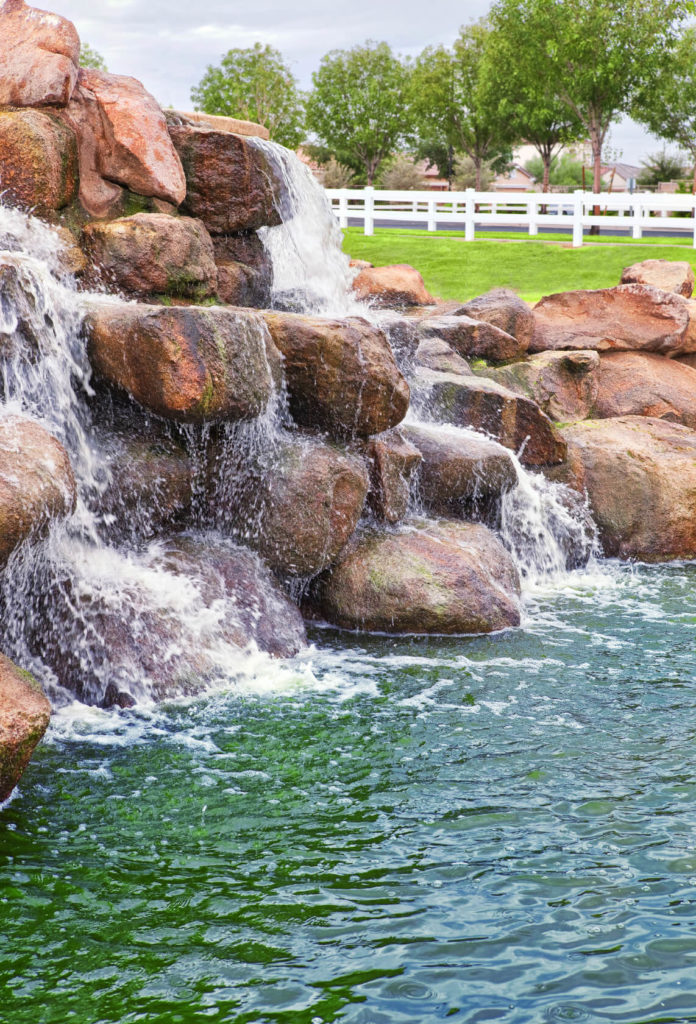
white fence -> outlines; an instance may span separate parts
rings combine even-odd
[[[477,192],[472,189],[456,192],[376,190],[368,186],[363,189],[326,189],[342,228],[351,220],[364,223],[364,235],[373,235],[375,221],[426,225],[428,231],[464,225],[466,241],[474,241],[476,229],[503,229],[511,227],[526,227],[529,235],[535,235],[545,227],[563,228],[573,235],[572,247],[582,246],[584,229],[597,225],[609,232],[611,228],[630,229],[633,238],[640,239],[645,228],[666,228],[664,218],[675,213],[681,213],[681,218],[670,218],[669,228],[690,232],[696,249],[696,196],[660,193],[591,193],[578,191],[567,194]],[[594,214],[595,206],[600,208],[600,215]]]

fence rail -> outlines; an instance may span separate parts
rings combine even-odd
[[[477,228],[526,227],[531,237],[546,227],[562,227],[572,233],[572,247],[582,247],[584,230],[592,226],[611,227],[611,218],[618,218],[617,228],[630,228],[633,239],[640,239],[644,229],[665,227],[664,218],[677,214],[682,215],[669,226],[691,233],[696,249],[696,196],[664,193],[592,193],[577,191],[571,194],[478,192],[472,189],[456,192],[377,190],[367,186],[363,189],[327,189],[327,194],[342,228],[351,220],[363,223],[365,235],[373,235],[375,222],[424,224],[430,232],[437,230],[438,224],[449,226],[464,225],[466,241],[474,241]]]

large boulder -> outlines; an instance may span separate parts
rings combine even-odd
[[[495,520],[502,495],[517,485],[517,472],[508,450],[501,445],[475,433],[441,425],[409,424],[401,428],[405,436],[423,456],[418,479],[419,494],[424,508],[443,514],[454,514],[466,518]]]
[[[279,212],[283,190],[280,180],[263,149],[248,138],[225,131],[217,131],[207,127],[173,123],[170,118],[170,134],[183,165],[186,177],[186,197],[183,209],[192,216],[200,218],[212,234],[231,234],[235,232],[256,230],[260,227],[277,225],[282,221]]]
[[[34,107],[43,105],[64,106],[68,103],[77,79],[80,47],[79,37],[72,23],[63,17],[29,6],[21,0],[0,0],[0,106]]]
[[[485,321],[516,339],[522,351],[526,351],[534,332],[534,318],[530,307],[511,289],[497,288],[471,300],[453,311],[454,315],[464,315],[478,321]]]
[[[213,237],[213,242],[218,275],[218,293],[221,300],[232,305],[262,308],[270,307],[273,272],[271,260],[258,235],[254,231],[236,235],[217,235]]]
[[[0,804],[8,798],[22,775],[36,746],[46,731],[50,718],[50,705],[40,686],[29,673],[21,670],[4,656],[0,654]]]
[[[332,564],[353,533],[361,516],[369,484],[367,471],[363,460],[317,440],[306,438],[283,444],[260,486],[260,494],[256,498],[258,513],[245,516],[246,524],[255,519],[254,535],[247,538],[272,568],[283,574],[302,577],[315,575]]]
[[[436,337],[422,339],[415,352],[415,363],[419,366],[440,372],[457,374],[465,376],[473,376],[473,372],[468,362],[460,355],[446,342]]]
[[[270,136],[269,130],[264,126],[258,123],[226,116],[214,115],[199,111],[189,112],[173,111],[172,114],[182,123],[186,124],[199,125],[221,131],[231,132],[238,135],[261,138],[268,140]]]
[[[530,397],[553,421],[568,422],[586,418],[591,415],[598,394],[600,371],[600,355],[594,350],[581,350],[564,352],[542,352],[502,367],[494,367],[477,364],[473,367],[474,373],[493,380],[514,392]]]
[[[52,520],[65,517],[73,511],[76,499],[76,485],[67,453],[61,444],[38,423],[11,414],[0,419],[0,566],[5,565],[14,549],[25,540],[42,535]]]
[[[520,588],[518,573],[510,556],[496,536],[483,525],[457,522],[408,523],[400,532],[362,534],[351,543],[339,562],[322,581],[317,594],[318,608],[329,622],[344,628],[392,633],[441,634],[485,633],[518,625],[520,620],[519,598]]]
[[[249,646],[276,657],[291,657],[307,644],[301,615],[254,552],[237,546],[216,534],[191,534],[158,541],[156,545],[123,560],[115,577],[113,558],[80,564],[81,590],[78,601],[67,583],[64,598],[71,604],[68,616],[59,596],[52,615],[35,623],[34,645],[44,661],[51,666],[61,684],[89,704],[125,706],[142,699],[162,699],[201,692],[208,684],[235,679],[244,664],[239,652]],[[79,560],[80,552],[72,549],[71,555]]]
[[[459,374],[439,372],[420,368],[413,383],[416,390],[417,405],[436,415],[441,421],[483,432],[517,453],[524,464],[531,466],[552,465],[564,461],[566,445],[548,418],[532,400],[511,391],[494,381],[472,376],[466,377]]]
[[[214,294],[217,287],[217,271],[211,237],[201,222],[192,218],[153,213],[141,213],[109,222],[88,224],[83,234],[86,251],[108,285],[135,295],[161,294],[195,298],[201,298]]]
[[[615,352],[603,354],[601,358],[601,370],[595,408],[595,416],[601,418],[627,416],[648,416],[684,424],[696,430],[696,369],[679,361],[648,353]]]
[[[378,434],[398,424],[406,413],[409,402],[409,386],[399,370],[384,333],[362,318],[354,317],[338,320],[285,313],[265,312],[264,316],[275,344],[285,358],[285,369],[292,415],[302,425],[320,427],[340,437]]]
[[[442,339],[460,356],[495,361],[503,361],[517,358],[526,351],[526,345],[522,345],[515,337],[486,321],[477,321],[466,315],[444,315],[425,318],[418,324],[419,336],[424,339]]]
[[[129,393],[140,404],[163,417],[183,422],[200,422],[252,418],[264,411],[273,392],[274,384],[268,352],[270,340],[262,318],[255,312],[213,307],[165,307],[123,302],[92,301],[85,323],[88,337],[88,355],[97,375]]]
[[[408,265],[401,264],[360,269],[352,284],[354,293],[359,300],[378,307],[426,306],[435,304],[435,300],[426,289],[422,276],[416,269]]]
[[[632,265],[624,269],[621,279],[621,284],[641,284],[653,286],[664,291],[676,293],[687,298],[691,297],[694,287],[695,275],[690,263],[685,261],[658,259],[648,259]]]
[[[77,142],[74,132],[54,114],[43,110],[0,110],[0,187],[3,202],[11,202],[44,215],[67,206],[76,198],[78,186]],[[0,30],[3,17],[0,12]]]
[[[370,490],[368,496],[369,504],[373,513],[378,519],[393,524],[405,519],[409,507],[412,482],[416,471],[422,460],[421,452],[404,436],[401,430],[391,430],[370,439],[367,444],[365,452],[370,469]]]
[[[696,350],[686,337],[689,319],[685,299],[647,285],[627,284],[612,288],[586,291],[582,290],[555,294],[542,298],[534,309],[535,329],[530,346],[530,352],[588,349],[603,351],[615,349],[657,352],[668,356]]]
[[[568,445],[567,464],[552,472],[553,477],[587,494],[605,553],[609,556],[653,562],[696,557],[696,517],[693,512],[696,492],[696,433],[683,425],[648,417],[626,416],[602,420],[588,420],[567,426],[561,430]]]

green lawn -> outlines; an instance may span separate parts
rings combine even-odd
[[[640,241],[602,236],[574,251],[570,246],[571,236],[539,236],[539,241],[501,233],[479,236],[473,243],[466,243],[462,233],[388,229],[376,229],[373,237],[365,237],[360,228],[348,228],[344,233],[344,249],[351,257],[365,259],[377,265],[409,263],[420,271],[430,292],[439,298],[465,300],[496,287],[511,287],[527,301],[536,301],[546,294],[564,290],[608,287],[619,283],[623,268],[644,259],[688,260],[696,271],[696,253],[689,238],[664,240],[652,238]]]

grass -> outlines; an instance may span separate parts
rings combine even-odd
[[[618,284],[624,267],[645,259],[687,260],[696,269],[696,254],[690,236],[666,240],[657,238],[639,240],[599,235],[578,250],[570,247],[571,235],[540,235],[536,241],[517,234],[494,233],[480,234],[474,242],[466,243],[462,232],[429,232],[416,230],[376,229],[373,236],[365,237],[360,228],[348,228],[344,233],[344,249],[351,257],[368,260],[376,265],[409,263],[420,271],[430,292],[439,298],[465,301],[494,287],[510,287],[528,301],[536,302],[545,294],[567,290],[609,287]]]

